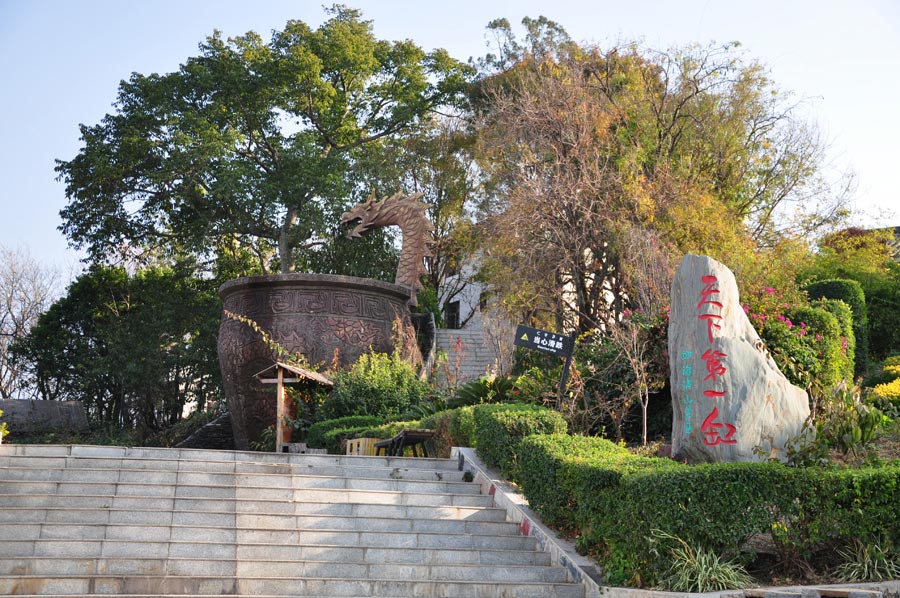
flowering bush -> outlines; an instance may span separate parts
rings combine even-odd
[[[853,374],[855,344],[851,311],[844,302],[833,300],[819,300],[808,306],[786,300],[777,289],[769,287],[750,295],[748,303],[742,306],[779,367],[792,383],[806,389],[813,395],[821,395],[825,390],[844,380],[852,380]]]
[[[896,409],[900,409],[900,378],[897,378],[892,381],[887,383],[876,385],[873,390],[875,395],[880,398],[890,402]]]
[[[891,404],[895,413],[900,412],[900,356],[896,355],[887,358],[883,361],[881,373],[876,378],[880,383],[875,384],[872,390],[873,394],[878,398],[888,402]]]

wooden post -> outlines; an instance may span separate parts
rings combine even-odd
[[[560,381],[556,405],[556,410],[560,412],[564,399],[565,391],[573,356],[575,342],[577,338],[577,334],[573,333],[570,338],[569,343],[570,350],[566,356],[565,362],[563,368]]]
[[[284,373],[282,367],[276,365],[277,373],[276,402],[276,452],[281,454],[283,444],[284,422],[285,408],[284,401],[285,397],[284,386]]]

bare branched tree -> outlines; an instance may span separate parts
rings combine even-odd
[[[0,245],[0,337],[0,398],[6,399],[19,398],[29,398],[35,396],[37,390],[30,386],[23,375],[23,368],[12,359],[10,350],[14,342],[24,337],[49,305],[55,292],[58,281],[58,274],[54,269],[45,267],[32,257],[28,251],[21,248],[13,249]]]

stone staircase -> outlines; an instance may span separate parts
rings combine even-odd
[[[584,598],[584,586],[570,582],[565,568],[550,566],[549,554],[537,550],[535,538],[520,535],[519,525],[505,521],[505,515],[476,484],[465,482],[453,460],[260,453],[174,449],[67,446],[1,445],[0,450],[0,595],[41,596],[173,596],[212,595],[333,597]]]

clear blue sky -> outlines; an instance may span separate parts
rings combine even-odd
[[[895,0],[656,0],[512,1],[348,0],[344,3],[362,10],[382,39],[411,39],[424,48],[445,47],[454,57],[465,59],[485,53],[485,24],[501,16],[517,26],[523,16],[545,16],[560,23],[574,39],[608,46],[620,40],[639,40],[656,49],[691,43],[740,41],[749,55],[768,65],[778,86],[808,100],[810,111],[831,144],[831,160],[836,170],[853,169],[858,176],[857,207],[869,213],[858,220],[865,225],[900,225],[900,150],[900,3]],[[198,43],[217,28],[228,37],[255,30],[267,38],[272,29],[281,29],[288,19],[300,19],[316,27],[324,18],[321,1],[292,0],[0,0],[0,244],[27,247],[33,255],[62,267],[78,260],[59,231],[59,211],[66,203],[63,184],[55,181],[54,159],[71,159],[79,149],[78,123],[95,124],[111,109],[119,81],[133,73],[172,72],[188,57],[196,55]]]

